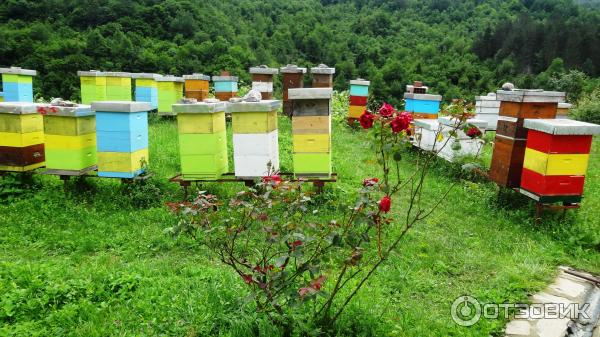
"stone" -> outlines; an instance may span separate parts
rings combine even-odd
[[[242,100],[246,102],[260,102],[262,99],[262,95],[260,91],[252,89],[247,94],[243,96]]]
[[[508,323],[505,330],[505,334],[508,336],[515,337],[526,337],[530,336],[531,330],[531,325],[528,321],[524,320],[515,320]]]
[[[587,288],[584,284],[579,282],[562,277],[560,277],[545,291],[551,294],[557,296],[566,298],[577,303],[581,303],[586,292]]]
[[[569,324],[571,320],[567,318],[562,319],[543,319],[537,320],[536,326],[536,330],[537,336],[544,337],[564,337],[567,335],[567,331]]]
[[[502,85],[502,90],[504,90],[508,91],[513,90],[515,89],[515,85],[509,82],[507,82]]]

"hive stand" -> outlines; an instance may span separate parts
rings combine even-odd
[[[353,125],[357,119],[363,114],[367,107],[369,91],[370,81],[365,80],[360,78],[358,79],[350,81],[349,104],[348,118],[347,119],[349,125]]]
[[[269,68],[265,65],[261,65],[261,66],[249,68],[249,72],[252,76],[252,89],[261,92],[262,98],[264,100],[271,100],[275,97],[273,97],[274,78],[280,71],[276,68]]]
[[[281,68],[280,71],[282,73],[283,101],[283,114],[291,118],[293,109],[291,100],[289,102],[288,93],[289,89],[298,88],[303,88],[304,84],[304,75],[308,69],[304,68],[301,68],[296,65],[292,64],[288,64],[287,66]]]

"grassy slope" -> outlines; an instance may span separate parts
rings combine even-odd
[[[266,321],[239,303],[246,292],[239,279],[187,239],[173,240],[162,233],[174,220],[162,206],[138,210],[116,181],[89,179],[88,192],[70,192],[65,196],[62,185],[56,177],[35,177],[44,183],[39,191],[0,207],[0,323],[0,334],[101,336],[112,335],[208,335],[239,336],[276,334]],[[499,331],[504,323],[500,321],[483,321],[468,330],[452,323],[449,307],[457,296],[467,293],[486,301],[502,302],[522,300],[551,281],[557,265],[565,264],[600,273],[600,253],[582,249],[580,243],[597,239],[600,217],[600,161],[592,160],[585,198],[581,211],[569,213],[564,222],[552,215],[546,217],[541,225],[534,224],[531,217],[534,208],[524,199],[518,199],[514,207],[502,208],[495,202],[497,191],[494,185],[458,182],[441,209],[411,232],[400,253],[392,257],[355,301],[340,323],[340,334],[412,336],[481,336]],[[341,180],[326,191],[325,199],[350,199],[363,177],[377,175],[364,133],[335,124],[334,133],[334,164]],[[151,161],[155,174],[154,181],[162,190],[162,201],[177,200],[182,197],[176,186],[165,181],[177,171],[176,130],[173,121],[154,121],[151,125]],[[457,180],[445,173],[449,167],[441,162],[429,176],[426,199],[431,201]],[[291,168],[290,122],[280,118],[280,142],[283,171]],[[209,184],[206,188],[224,197],[242,186]],[[600,158],[600,143],[596,139],[593,158]],[[410,173],[412,157],[403,162],[403,169]],[[395,201],[395,211],[402,215],[402,203]]]

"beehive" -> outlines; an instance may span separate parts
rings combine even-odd
[[[77,74],[80,78],[81,86],[81,100],[82,104],[90,105],[92,101],[107,101],[107,80],[106,73],[94,70],[88,71],[78,71]]]
[[[149,159],[148,148],[148,112],[151,108],[149,103],[142,102],[112,101],[92,102],[92,109],[96,114],[97,151],[98,157],[98,175],[102,177],[127,178],[132,178],[144,172]]]
[[[254,67],[250,68],[249,71],[252,76],[252,89],[261,92],[262,98],[264,100],[273,100],[273,92],[274,76],[280,72],[277,68],[269,68],[263,64],[262,66]]]
[[[45,149],[46,167],[50,170],[73,171],[84,171],[91,168],[97,164],[96,135],[96,126],[95,115],[89,105],[67,106],[61,106],[50,105],[39,108],[43,111],[44,117]]]
[[[476,138],[472,139],[465,133],[464,128],[477,127],[483,135],[489,122],[479,119],[468,119],[463,122],[457,119],[446,116],[438,118],[441,128],[441,132],[437,139],[438,156],[452,162],[456,159],[461,157],[478,155],[482,149],[484,142],[482,139]]]
[[[209,88],[210,76],[197,73],[190,75],[182,75],[185,82],[185,98],[193,98],[200,102],[208,98],[209,92]]]
[[[319,66],[311,68],[312,80],[313,78],[312,84],[313,88],[333,88],[333,76],[335,73],[335,68],[329,67],[324,64],[320,64]]]
[[[288,98],[288,93],[289,89],[298,88],[303,88],[304,84],[304,75],[308,69],[304,68],[301,68],[296,65],[292,64],[288,64],[288,65],[279,69],[282,74],[282,82],[283,110],[283,114],[287,116],[292,116],[293,107],[292,106],[292,102]]]
[[[293,139],[293,159],[294,175],[304,177],[328,177],[332,174],[331,145],[331,101],[333,90],[330,88],[298,88],[289,90],[289,98],[293,103],[292,127]]]
[[[32,80],[33,76],[36,76],[37,72],[34,70],[23,69],[19,67],[12,67],[8,68],[0,68],[0,73],[2,74],[3,92],[3,100],[7,102],[26,102],[33,103],[33,91]]]
[[[497,90],[497,99],[501,102],[495,142],[489,177],[499,185],[510,188],[519,188],[526,145],[527,130],[523,127],[524,119],[540,119],[547,118],[552,119],[556,117],[558,103],[564,100],[565,94],[561,92],[552,92],[540,90],[526,90],[517,89],[513,90]]]
[[[490,93],[486,96],[475,96],[476,108],[476,118],[482,120],[486,120],[488,123],[487,130],[496,130],[498,122],[500,105],[500,101],[496,97],[496,93]]]
[[[140,102],[145,102],[150,103],[152,110],[158,109],[158,82],[155,80],[163,75],[158,74],[148,73],[135,73],[131,75],[135,82],[135,101]]]
[[[348,117],[357,119],[363,114],[366,109],[368,99],[370,82],[362,79],[350,80],[350,87],[349,110]]]
[[[106,80],[106,100],[111,101],[132,101],[132,84],[131,80],[132,78],[131,73],[121,72],[105,72]]]
[[[233,143],[235,176],[248,178],[261,177],[269,173],[269,163],[271,166],[271,171],[279,171],[278,127],[277,129],[277,110],[281,105],[281,101],[273,100],[265,100],[258,102],[244,102],[228,103],[226,110],[232,114]]]
[[[230,98],[237,97],[238,87],[238,77],[226,75],[221,75],[219,76],[213,76],[212,79],[214,85],[215,95],[216,98],[222,101],[229,101]]]
[[[413,115],[413,119],[437,119],[440,108],[440,103],[443,98],[439,95],[435,95],[427,94],[428,88],[429,87],[423,86],[421,82],[416,81],[413,85],[406,85],[406,93],[404,94],[405,104],[405,111],[411,112]]]
[[[419,119],[414,121],[414,124],[416,132],[414,136],[413,143],[416,146],[426,151],[434,151],[437,153],[443,144],[443,138],[438,136],[443,133],[442,132],[440,123],[436,120],[432,119]]]
[[[563,202],[572,203],[579,202],[583,194],[586,171],[588,166],[593,135],[600,134],[600,126],[593,124],[563,119],[526,119],[523,126],[528,129],[528,133],[521,180],[521,192],[540,202]]]
[[[556,119],[568,119],[569,113],[572,108],[572,104],[562,102],[564,103],[558,103]]]
[[[183,180],[203,179],[204,180],[219,179],[221,175],[228,172],[227,138],[225,116],[225,102],[212,103],[200,102],[187,104],[174,104],[173,111],[177,114],[181,171]]]
[[[44,152],[44,132],[43,119],[42,115],[37,112],[37,105],[25,102],[0,102],[0,171],[12,171],[21,172],[30,171],[43,166],[45,161]]]
[[[176,77],[171,75],[167,75],[156,78],[158,90],[158,115],[164,116],[165,115],[174,115],[172,109],[172,105],[178,103],[179,100],[183,98],[183,91],[184,79],[180,77]]]

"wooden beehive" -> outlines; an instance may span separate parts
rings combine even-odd
[[[424,94],[408,93],[404,93],[405,104],[405,111],[413,113],[413,119],[437,119],[440,109],[440,104],[443,96],[438,95]]]
[[[369,89],[370,82],[362,79],[350,80],[350,87],[349,110],[348,117],[357,119],[365,112],[368,101]]]
[[[151,107],[149,103],[145,102],[105,101],[103,102],[93,102],[91,107],[96,114],[97,152],[98,158],[98,175],[102,177],[127,178],[132,178],[144,172],[149,161],[148,144],[148,112]]]
[[[320,64],[319,66],[311,68],[312,79],[312,84],[313,88],[333,88],[333,77],[335,73],[335,68],[329,67],[324,64]]]
[[[232,114],[233,147],[234,155],[234,168],[236,177],[247,178],[252,178],[266,176],[269,172],[269,166],[272,171],[279,171],[279,152],[278,143],[277,110],[281,105],[281,101],[275,100],[265,100],[258,102],[242,102],[228,103],[226,110]]]
[[[301,68],[296,65],[292,64],[288,64],[287,66],[281,68],[280,71],[282,73],[283,101],[283,114],[287,116],[292,116],[293,107],[291,101],[289,101],[288,94],[289,89],[298,88],[303,88],[304,84],[304,75],[308,69],[304,68]]]
[[[99,71],[93,70],[88,71],[78,71],[77,73],[80,78],[81,88],[81,100],[82,104],[90,105],[92,101],[107,101],[107,87],[107,80],[106,73]]]
[[[106,100],[111,101],[132,101],[132,88],[131,73],[123,72],[105,72],[106,80]]]
[[[152,110],[158,109],[158,82],[155,80],[163,75],[151,73],[135,73],[131,75],[135,82],[135,101],[140,102],[145,102],[150,103]]]
[[[3,94],[3,100],[7,102],[33,102],[33,90],[32,81],[33,77],[38,73],[34,70],[23,69],[19,67],[11,67],[9,68],[0,68],[0,73],[2,74]]]
[[[97,164],[96,133],[95,115],[89,105],[65,106],[47,105],[40,108],[44,115],[45,149],[46,166],[49,170],[72,171],[83,171],[88,170]]]
[[[556,202],[560,201],[570,203],[579,202],[583,194],[585,177],[589,161],[593,135],[600,134],[600,126],[593,124],[563,119],[525,119],[524,126],[528,129],[528,133],[521,180],[521,191],[535,200],[541,202]]]
[[[332,172],[331,147],[331,101],[333,90],[330,88],[297,88],[289,90],[289,98],[293,103],[292,127],[293,139],[293,159],[294,175],[304,177],[330,177]]]
[[[200,102],[187,104],[175,104],[172,109],[177,115],[181,169],[182,179],[187,180],[201,179],[206,180],[215,180],[220,178],[223,174],[228,172],[227,137],[226,131],[225,112],[225,102],[210,103]]]
[[[0,102],[0,171],[10,171],[21,172],[30,171],[44,166],[44,143],[43,120],[42,115],[37,112],[37,105],[25,102]]]
[[[234,97],[237,97],[238,89],[238,77],[225,75],[221,75],[219,76],[213,76],[212,79],[214,85],[215,95],[216,98],[222,101],[230,101],[228,100]]]
[[[200,102],[208,98],[209,90],[210,76],[197,73],[190,75],[183,75],[183,79],[185,80],[185,98],[193,98]]]
[[[572,108],[572,104],[562,102],[564,103],[558,103],[557,113],[556,118],[559,119],[568,119],[569,113]]]
[[[158,89],[158,115],[162,116],[169,115],[175,115],[172,109],[172,105],[178,103],[183,97],[183,88],[184,80],[182,77],[178,77],[170,75],[167,75],[156,78]]]
[[[486,120],[488,123],[487,130],[496,130],[498,122],[499,117],[500,101],[496,97],[496,93],[490,93],[486,96],[475,96],[476,108],[476,119]]]
[[[280,71],[276,68],[269,68],[264,65],[256,67],[252,67],[249,71],[252,77],[252,89],[261,92],[262,98],[264,100],[272,100],[273,96],[274,78]]]

